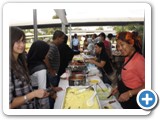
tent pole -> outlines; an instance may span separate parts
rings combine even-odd
[[[38,40],[37,33],[37,10],[35,9],[33,9],[33,21],[34,33],[34,41]]]

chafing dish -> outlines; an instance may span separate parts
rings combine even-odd
[[[77,62],[73,61],[75,62],[71,62],[68,67],[68,69],[69,67],[71,71],[82,71],[87,69],[87,68],[84,62],[80,61],[75,61]]]
[[[69,78],[69,86],[74,86],[85,85],[86,81],[86,78],[84,74],[76,74],[72,73],[72,74]]]

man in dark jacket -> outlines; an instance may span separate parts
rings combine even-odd
[[[74,53],[72,49],[67,45],[68,36],[66,35],[65,35],[63,44],[62,44],[59,46],[58,47],[60,55],[60,65],[58,73],[59,78],[64,72],[65,72],[65,70],[67,67],[69,63],[72,59],[74,55]]]

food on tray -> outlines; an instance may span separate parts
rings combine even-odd
[[[90,80],[88,81],[92,84],[96,84],[100,82],[99,80]]]
[[[79,61],[83,61],[83,57],[74,57],[72,60],[76,61],[81,60]]]
[[[70,76],[69,80],[84,80],[84,76]]]
[[[87,100],[91,98],[90,97],[94,94],[94,91],[91,89],[87,89],[83,92],[79,92],[79,89],[77,88],[69,88],[67,91],[65,99],[63,108],[66,109],[99,109],[99,105],[97,100],[95,96],[94,98],[94,102],[93,106],[87,106]]]
[[[68,69],[69,67],[71,71],[82,71],[86,69],[86,64],[85,66],[84,62],[80,62],[74,61],[76,62],[71,62],[68,67]]]
[[[78,61],[74,61],[69,64],[71,65],[85,65],[83,61],[79,61],[78,59]]]
[[[109,99],[107,97],[110,95],[111,91],[111,89],[103,88],[103,92],[102,89],[98,88],[100,89],[97,89],[97,94],[100,100],[104,100]],[[110,98],[111,99],[112,99],[112,95]]]

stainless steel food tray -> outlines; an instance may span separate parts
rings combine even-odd
[[[69,65],[68,68],[70,68],[71,71],[82,71],[87,69],[86,65]]]

